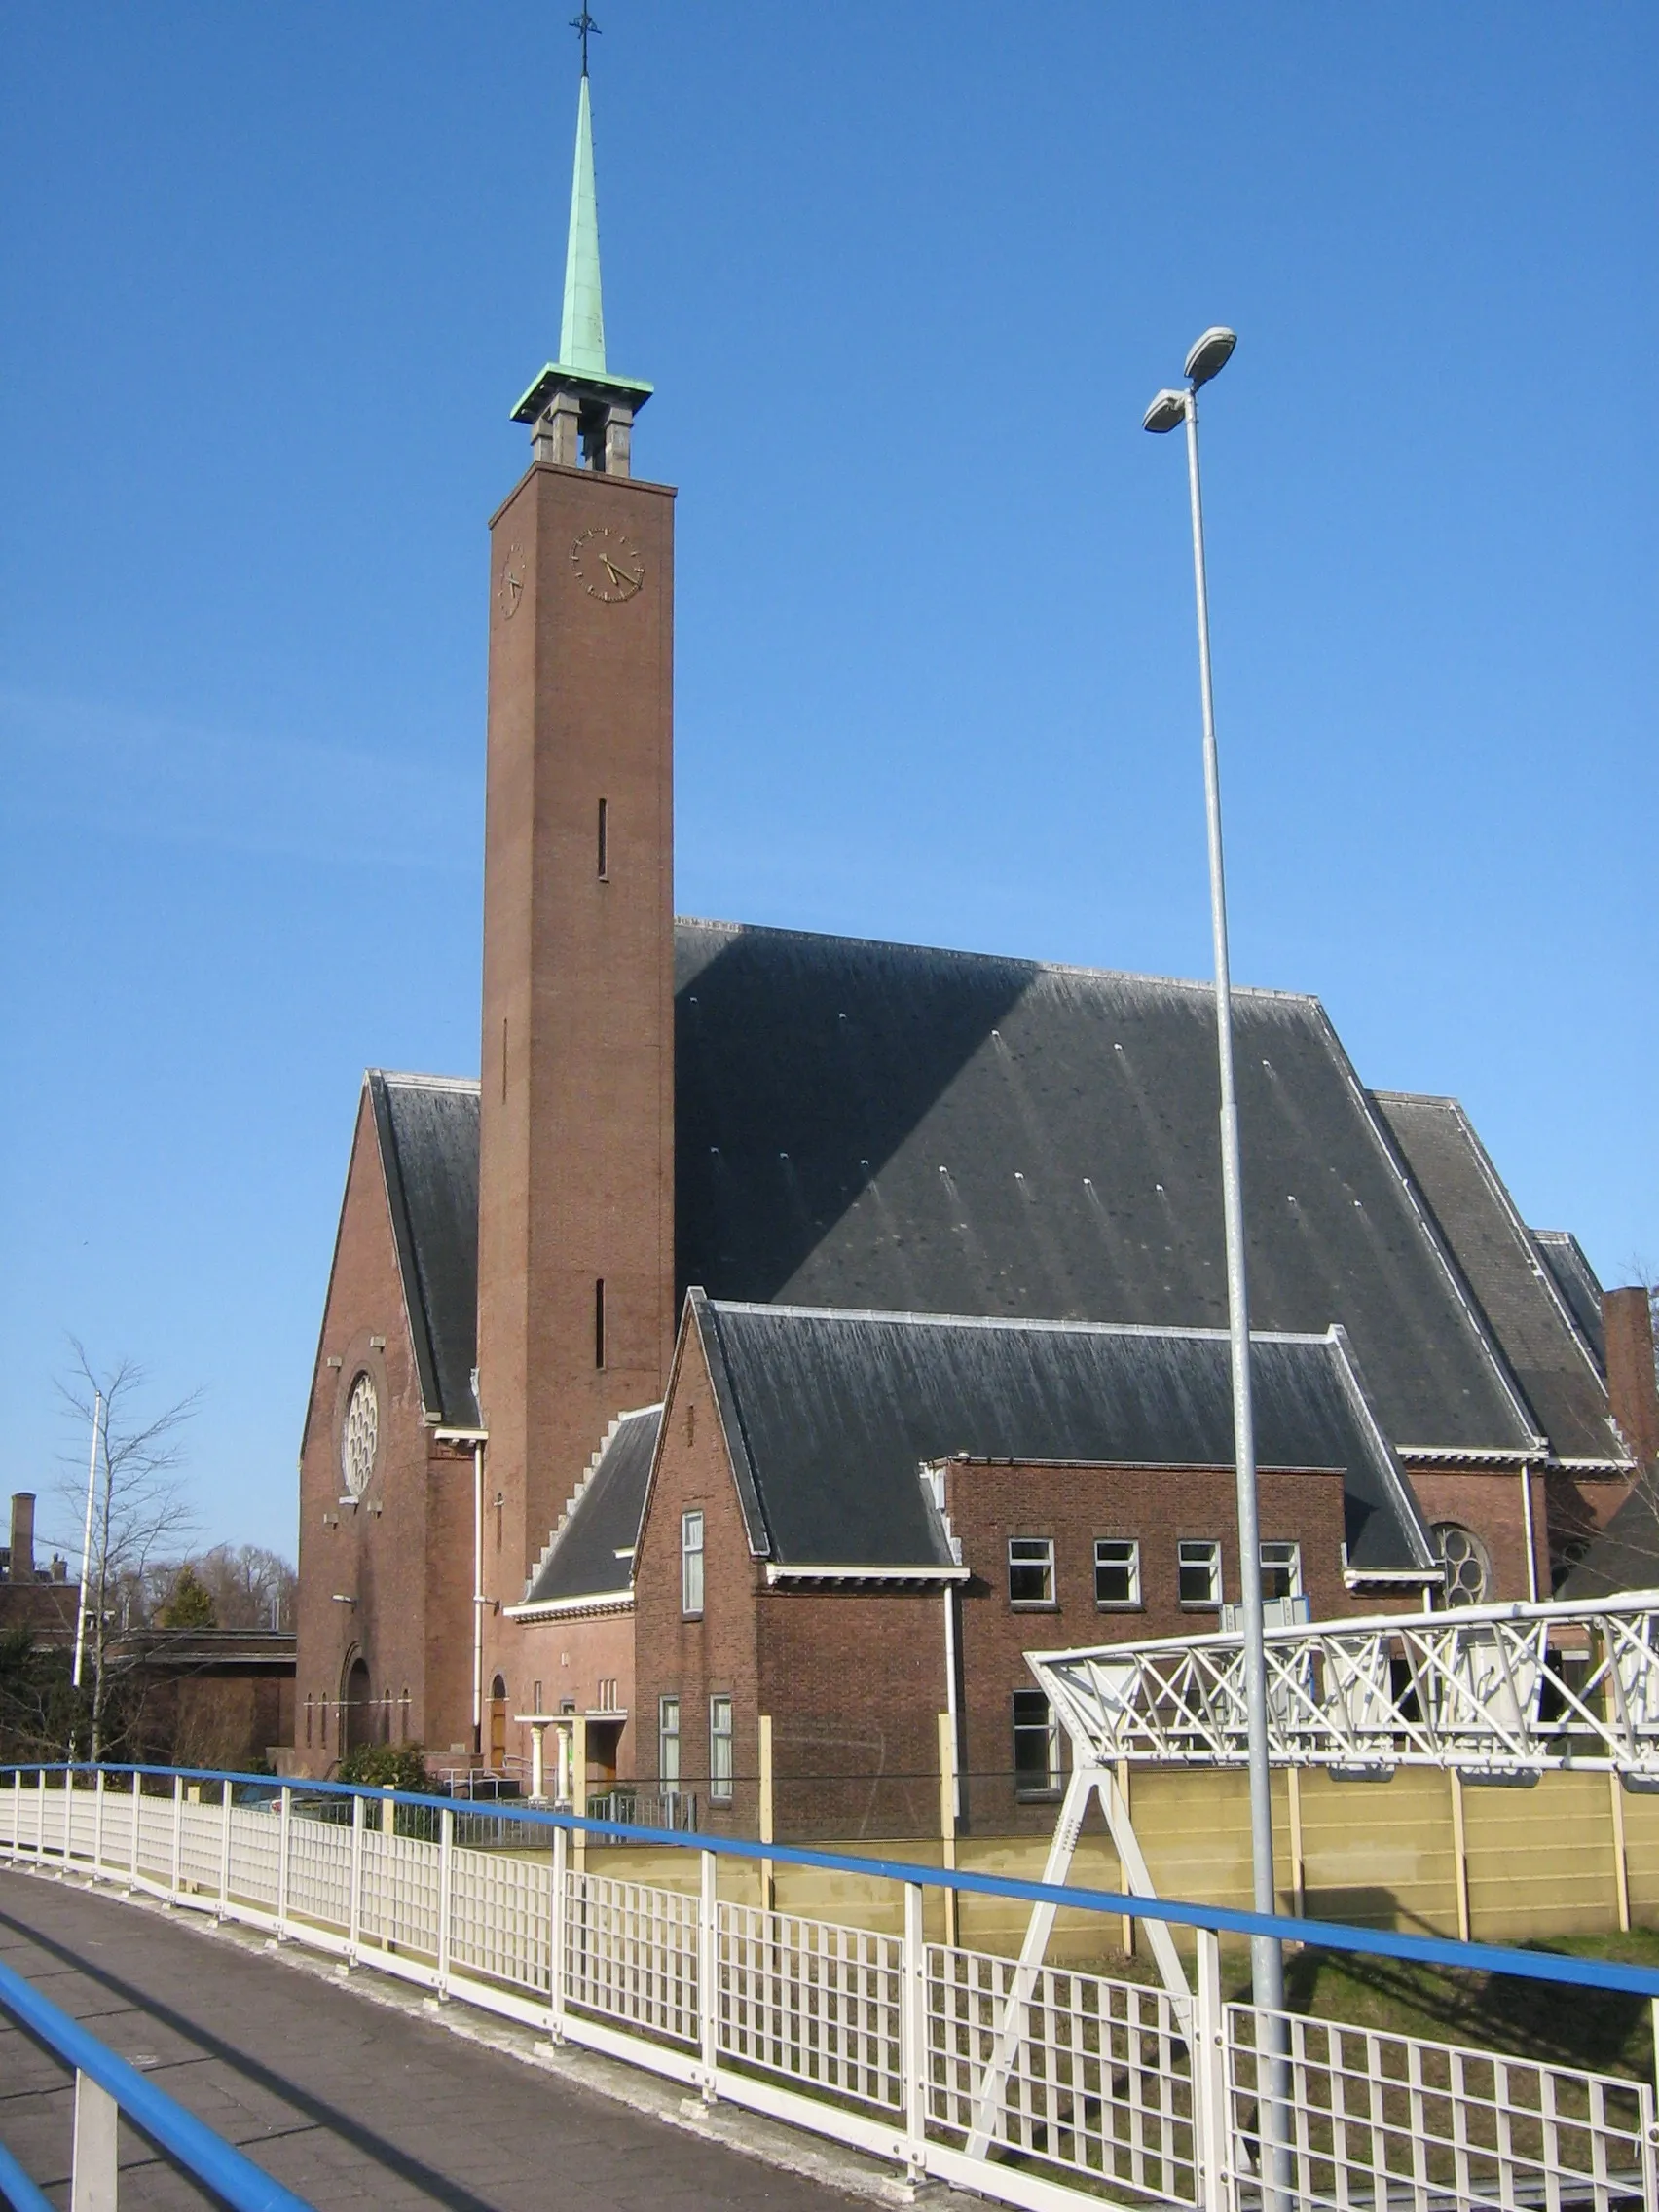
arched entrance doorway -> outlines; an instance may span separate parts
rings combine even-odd
[[[376,1722],[377,1712],[373,1702],[370,1674],[365,1660],[360,1653],[353,1658],[347,1674],[341,1713],[340,1749],[342,1754],[377,1741]]]
[[[505,1765],[507,1715],[507,1692],[504,1678],[498,1673],[492,1681],[489,1721],[489,1766],[496,1772],[503,1771]]]

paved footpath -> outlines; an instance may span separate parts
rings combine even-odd
[[[825,2212],[900,2194],[876,2167],[722,2109],[711,2125],[672,2086],[586,2054],[560,2054],[551,2066],[531,2033],[454,2007],[437,2020],[416,1993],[363,1972],[343,1980],[329,1964],[275,1957],[258,1936],[72,1885],[0,1868],[0,1957],[226,2138],[316,2207],[445,2205],[463,2211],[667,2212],[717,2204],[782,2212]],[[71,2091],[65,2071],[0,2014],[0,2138],[57,2203],[67,2205]],[[211,2201],[123,2125],[121,2212],[161,2211]]]

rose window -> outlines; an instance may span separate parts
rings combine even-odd
[[[374,1468],[378,1437],[378,1399],[373,1380],[367,1372],[361,1372],[355,1378],[348,1405],[342,1437],[342,1467],[347,1490],[351,1497],[360,1499],[366,1489]]]
[[[1473,1532],[1456,1523],[1436,1524],[1433,1532],[1436,1551],[1446,1569],[1446,1596],[1449,1606],[1465,1606],[1483,1604],[1490,1597],[1492,1576],[1490,1561],[1483,1545]]]

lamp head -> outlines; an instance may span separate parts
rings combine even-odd
[[[1152,433],[1167,433],[1180,425],[1185,422],[1188,396],[1182,389],[1164,388],[1158,393],[1143,417],[1143,428]]]
[[[1236,345],[1236,334],[1224,326],[1213,326],[1202,334],[1194,344],[1187,356],[1184,371],[1196,390],[1216,376],[1230,358]]]

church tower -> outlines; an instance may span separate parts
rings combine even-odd
[[[655,1402],[664,1387],[674,1326],[672,744],[673,491],[632,475],[632,424],[653,387],[608,371],[605,341],[585,36],[559,352],[511,412],[531,429],[531,467],[491,522],[478,1306],[479,1405],[489,1434],[483,1485],[482,1595],[498,1605],[514,1604],[571,1491],[617,1412]],[[484,1698],[500,1672],[510,1708],[523,1711],[532,1685],[514,1680],[508,1624],[486,1603]]]

